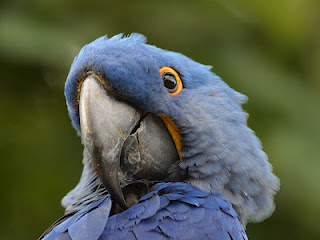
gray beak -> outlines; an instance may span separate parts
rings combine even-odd
[[[101,181],[112,197],[123,209],[130,207],[126,201],[122,191],[121,186],[135,180],[152,180],[150,181],[162,180],[167,177],[169,168],[179,159],[177,151],[171,137],[165,125],[160,118],[150,114],[145,114],[131,106],[115,99],[108,93],[95,75],[90,75],[84,81],[81,88],[79,106],[80,122],[83,142],[86,149],[89,154],[92,164],[96,171]]]

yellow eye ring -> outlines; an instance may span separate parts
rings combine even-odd
[[[176,95],[180,93],[183,88],[182,80],[181,79],[179,75],[173,68],[169,67],[163,67],[160,69],[160,73],[164,82],[164,86],[165,86],[169,94],[174,95]]]

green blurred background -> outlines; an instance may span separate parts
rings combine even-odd
[[[52,223],[64,213],[59,201],[78,181],[82,168],[82,147],[68,117],[63,92],[64,82],[73,58],[83,45],[105,34],[140,32],[148,36],[148,42],[162,48],[181,52],[197,61],[214,66],[213,70],[231,86],[249,97],[249,103],[243,106],[250,113],[249,124],[261,139],[276,173],[281,178],[281,190],[276,197],[277,211],[267,220],[258,224],[248,224],[247,231],[250,239],[320,239],[319,217],[320,213],[320,96],[320,1],[306,0],[250,0],[146,1],[90,1],[40,0],[18,1],[7,0],[0,3],[0,53],[1,75],[0,98],[0,150],[2,158],[0,179],[1,199],[0,239],[35,239]]]

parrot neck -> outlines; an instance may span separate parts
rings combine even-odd
[[[104,197],[107,192],[106,190],[100,181],[96,173],[89,160],[86,150],[84,150],[83,166],[84,165],[81,177],[79,182],[76,187],[67,194],[62,200],[62,205],[65,209],[65,213],[67,214],[79,211],[89,204],[93,202],[97,201]]]
[[[247,221],[261,221],[270,215],[274,209],[273,196],[279,188],[279,180],[272,172],[272,166],[268,161],[268,157],[262,150],[261,143],[254,133],[247,125],[247,114],[242,111],[239,100],[235,97],[232,98],[235,92],[232,92],[225,96],[221,94],[213,93],[206,96],[203,94],[193,95],[189,102],[186,100],[180,108],[187,109],[195,102],[200,103],[202,107],[192,109],[182,117],[178,116],[174,120],[180,130],[182,146],[181,153],[183,157],[179,165],[183,169],[187,171],[188,175],[186,181],[206,192],[218,192],[222,194],[231,202],[241,221],[245,225]],[[229,101],[229,105],[224,103]]]

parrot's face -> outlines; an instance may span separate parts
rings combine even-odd
[[[169,170],[179,158],[182,159],[181,150],[181,139],[180,132],[175,122],[179,122],[190,109],[185,107],[191,96],[187,89],[201,88],[201,84],[206,84],[204,80],[208,80],[209,67],[203,66],[180,54],[166,51],[144,43],[139,35],[136,41],[99,39],[84,48],[75,61],[69,75],[66,87],[67,99],[71,99],[71,110],[78,112],[75,116],[80,118],[80,123],[74,122],[75,128],[81,128],[82,138],[99,176],[105,186],[122,207],[127,206],[120,190],[120,185],[133,179],[159,181],[168,178]],[[91,58],[99,56],[91,65],[85,65],[77,61],[84,53]],[[73,71],[82,74],[80,78],[73,76]],[[105,41],[105,45],[100,45],[99,41]],[[200,84],[194,84],[195,80]]]
[[[211,67],[200,64],[178,53],[168,51],[146,44],[144,36],[136,34],[126,38],[119,35],[112,38],[102,37],[84,47],[75,59],[68,76],[65,91],[69,113],[74,126],[82,137],[82,141],[100,180],[116,202],[124,209],[135,203],[123,189],[125,185],[139,181],[140,183],[162,181],[185,180],[206,191],[219,191],[225,194],[232,193],[235,197],[235,203],[247,198],[248,192],[237,189],[241,182],[233,189],[229,185],[233,173],[244,181],[249,178],[255,182],[257,175],[255,171],[263,170],[263,184],[277,185],[277,179],[270,173],[271,169],[266,161],[266,155],[261,151],[259,142],[246,125],[246,115],[242,111],[240,104],[246,101],[246,97],[230,88],[218,77],[210,71]],[[241,178],[243,171],[254,168],[254,177]],[[252,183],[242,182],[245,186]],[[259,163],[252,165],[251,161]],[[271,189],[268,195],[273,195]]]

